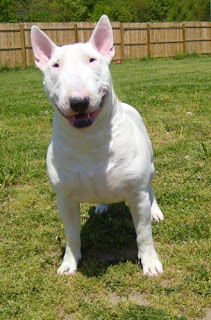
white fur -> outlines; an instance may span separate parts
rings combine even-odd
[[[53,132],[47,155],[47,166],[49,178],[56,193],[59,213],[63,222],[66,236],[66,250],[62,264],[58,270],[58,274],[72,274],[76,271],[78,262],[81,257],[80,246],[80,203],[104,203],[96,207],[96,213],[102,213],[107,211],[108,207],[107,203],[127,201],[132,215],[137,236],[138,256],[142,264],[144,274],[152,276],[162,273],[163,269],[154,248],[151,227],[151,216],[156,220],[163,220],[163,215],[159,208],[152,192],[151,183],[154,174],[153,155],[150,141],[142,119],[138,112],[132,107],[119,101],[114,92],[109,70],[109,63],[114,54],[112,29],[107,16],[102,16],[95,29],[89,42],[58,47],[40,30],[36,27],[32,27],[32,44],[37,66],[43,71],[46,92],[54,108]],[[75,97],[83,99],[89,96],[89,105],[85,115],[98,113],[96,120],[93,124],[86,128],[78,129],[71,125],[69,119],[78,113],[71,108],[70,99]]]

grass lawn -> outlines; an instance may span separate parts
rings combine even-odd
[[[160,223],[153,223],[153,234],[157,251],[164,266],[164,274],[155,278],[144,277],[137,259],[135,233],[128,208],[124,203],[111,205],[107,215],[94,215],[94,206],[86,204],[81,205],[82,260],[77,273],[73,277],[57,276],[56,271],[61,262],[65,242],[62,223],[57,213],[55,197],[47,178],[45,160],[46,150],[51,133],[53,112],[42,87],[42,75],[40,71],[33,69],[0,72],[0,271],[0,319],[5,320],[73,320],[77,319],[122,320],[180,320],[209,319],[209,284],[210,250],[209,246],[210,200],[210,173],[211,85],[211,57],[191,57],[179,60],[171,59],[140,61],[127,61],[120,65],[110,64],[115,90],[121,100],[133,105],[143,117],[153,144],[157,174],[154,180],[154,191],[165,216],[165,220]]]

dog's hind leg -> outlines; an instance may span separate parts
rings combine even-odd
[[[95,213],[98,214],[106,213],[108,210],[109,205],[105,203],[97,205],[95,209]]]
[[[65,254],[63,258],[63,261],[57,272],[60,275],[64,274],[65,275],[69,275],[74,274],[77,269],[77,264],[81,257],[80,246],[81,248],[80,233],[80,204],[75,202],[71,201],[69,197],[63,196],[57,196],[57,201],[59,213],[63,222],[65,232],[66,240],[66,245]]]
[[[159,221],[164,220],[164,216],[158,205],[156,200],[151,186],[150,185],[149,191],[150,195],[151,209],[151,219],[154,220]]]

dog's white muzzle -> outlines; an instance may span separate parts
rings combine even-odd
[[[101,111],[104,105],[106,100],[107,94],[105,94],[102,98],[98,107],[96,111],[90,112],[88,111],[89,109],[87,105],[87,110],[85,110],[85,112],[78,112],[76,111],[75,107],[74,110],[75,114],[67,117],[68,121],[72,127],[79,129],[86,128],[92,125],[96,120],[98,115]],[[71,106],[71,101],[70,103],[70,108]]]

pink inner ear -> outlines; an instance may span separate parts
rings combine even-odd
[[[95,43],[96,47],[101,54],[105,55],[112,49],[113,45],[111,42],[111,35],[109,30],[102,28],[101,28],[97,30],[95,37]]]
[[[38,60],[44,60],[46,62],[51,58],[52,54],[52,46],[50,42],[46,41],[46,39],[42,38],[38,39],[40,40],[36,39],[38,41],[35,41],[35,48],[34,48],[36,53],[38,53],[35,55],[39,57]]]
[[[48,55],[44,54],[42,50],[38,47],[36,48],[36,52],[35,56],[36,62],[40,62],[38,63],[42,62],[40,63],[45,64],[49,61],[50,57]]]
[[[52,56],[53,52],[56,47],[56,45],[50,40],[46,34],[45,34],[40,30],[36,28],[35,27],[32,31],[32,39],[31,37],[32,43],[33,51],[35,58],[37,67],[44,71],[46,64]]]
[[[115,53],[115,51],[113,45],[113,33],[111,25],[107,16],[103,15],[97,24],[92,34],[89,42],[94,46],[96,50],[100,53],[110,62]]]
[[[45,67],[45,66],[51,57],[52,52],[52,48],[50,47],[48,43],[45,43],[43,47],[41,47],[41,45],[36,44],[34,48],[34,53],[36,61],[35,60],[37,67],[38,67],[43,71]]]
[[[97,30],[95,37],[95,44],[100,53],[105,53],[105,48],[108,48],[109,46],[109,32],[106,30],[102,28],[101,28]]]

